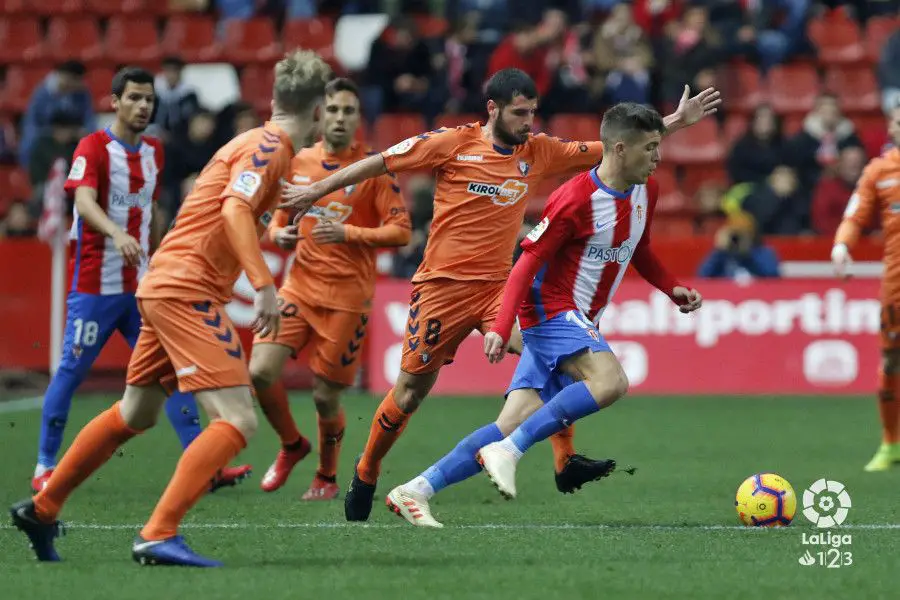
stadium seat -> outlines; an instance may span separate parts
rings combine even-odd
[[[31,195],[30,185],[27,172],[20,168],[8,166],[0,166],[0,184],[3,190],[2,197],[10,201],[26,201],[30,199]]]
[[[286,22],[282,34],[283,45],[287,49],[299,47],[316,51],[324,60],[331,61],[334,57],[334,24],[332,20],[327,18],[317,18],[306,20],[291,20]]]
[[[750,117],[740,114],[733,114],[728,116],[725,120],[722,133],[724,142],[729,148],[741,137],[746,133],[750,121]]]
[[[237,20],[230,20],[225,23],[223,43],[224,60],[234,63],[241,64],[274,62],[281,58],[283,48],[277,38],[272,20],[267,18],[254,18],[245,21]]]
[[[128,14],[165,14],[166,10],[166,2],[155,1],[151,0],[86,0],[86,12],[93,13],[98,15],[107,17]]]
[[[706,183],[717,183],[727,187],[730,182],[728,174],[722,165],[694,165],[685,167],[681,183],[681,190],[688,198],[693,198],[702,185]]]
[[[708,164],[723,160],[725,156],[725,147],[721,140],[717,122],[713,119],[707,118],[688,128],[677,132],[663,140],[662,147],[662,155],[666,161],[679,165],[685,165]]]
[[[155,24],[139,17],[113,17],[109,21],[106,33],[105,43],[106,49],[105,55],[107,59],[117,63],[145,63],[149,61],[157,61],[161,58],[159,40]]]
[[[98,22],[95,18],[84,16],[76,17],[55,17],[51,19],[46,37],[47,51],[48,55],[52,60],[60,62],[65,60],[74,59],[86,62],[92,62],[102,57],[103,50]]]
[[[548,133],[558,138],[573,140],[594,140],[599,138],[600,124],[601,121],[599,117],[591,114],[559,114],[552,117],[548,124]]]
[[[779,65],[772,68],[768,74],[768,84],[769,100],[774,110],[779,114],[800,112],[805,113],[812,109],[816,98],[820,92],[821,86],[817,72],[811,65],[800,63],[795,64]]]
[[[446,20],[440,17],[426,14],[420,14],[413,17],[417,27],[419,35],[424,38],[439,38],[445,35],[449,28]]]
[[[878,62],[880,58],[882,50],[889,37],[895,32],[900,30],[900,17],[875,16],[869,19],[866,25],[864,43],[866,47],[866,57],[868,61],[874,64]]]
[[[802,129],[806,114],[802,113],[791,113],[783,116],[782,125],[782,132],[785,138],[789,138],[799,133]]]
[[[843,11],[837,11],[824,17],[811,20],[808,25],[807,30],[808,36],[817,50],[818,63],[826,65],[843,64],[860,62],[866,56],[859,28],[856,22],[847,17]]]
[[[674,168],[661,165],[656,171],[653,176],[659,187],[659,195],[656,208],[663,213],[669,213],[683,211],[687,210],[690,206],[690,198],[682,192],[678,183],[675,173]]]
[[[27,109],[32,93],[43,80],[49,72],[49,68],[39,67],[12,66],[8,69],[4,86],[0,95],[0,111],[7,113],[22,113]]]
[[[209,62],[214,62],[220,59],[222,52],[221,48],[216,38],[216,24],[214,19],[199,15],[177,15],[169,18],[165,26],[160,44],[163,55],[169,55],[180,56],[186,63]]]
[[[5,64],[32,61],[39,59],[43,56],[44,48],[43,33],[39,22],[37,18],[22,16],[24,17],[6,17],[0,18],[0,62]]]
[[[241,73],[240,78],[241,96],[243,100],[249,103],[258,111],[267,113],[270,109],[271,96],[274,79],[274,74],[271,68],[264,66],[251,65],[244,68]]]
[[[335,34],[334,51],[337,59],[344,69],[351,72],[364,70],[368,64],[371,45],[383,32],[389,23],[390,17],[386,14],[370,14],[366,15],[345,15],[339,18],[335,27]]]
[[[765,98],[765,87],[758,67],[744,62],[727,63],[721,70],[719,79],[722,83],[723,95],[729,99],[729,112],[752,112]]]
[[[94,109],[97,112],[106,112],[112,110],[111,105],[111,85],[114,72],[112,68],[96,67],[89,70],[85,76],[86,84],[92,96]]]
[[[863,113],[851,115],[857,134],[863,145],[869,158],[872,158],[881,154],[884,149],[886,144],[890,141],[887,131],[887,121],[881,110],[870,113]]]
[[[10,14],[22,12],[32,14],[52,16],[56,15],[82,13],[84,9],[84,0],[42,0],[38,1],[30,0],[0,0],[0,14]]]
[[[382,114],[375,124],[372,138],[374,150],[382,151],[405,139],[425,132],[427,128],[424,119],[420,114]]]
[[[470,123],[477,122],[484,122],[484,117],[475,113],[447,114],[439,115],[435,121],[435,127],[440,128],[440,127],[453,128]]]
[[[881,105],[881,99],[877,81],[872,70],[867,68],[845,67],[832,67],[826,74],[825,85],[827,89],[838,96],[842,110],[849,113],[858,112],[870,112],[879,110]]]

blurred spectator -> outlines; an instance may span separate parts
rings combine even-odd
[[[763,245],[754,224],[752,217],[739,213],[732,216],[726,224],[716,233],[714,249],[701,265],[698,275],[705,278],[726,278],[740,280],[748,280],[754,278],[770,278],[779,277],[779,260],[773,249]]]
[[[695,197],[696,213],[694,219],[694,233],[698,235],[707,235],[712,233],[720,227],[725,217],[723,210],[723,202],[725,190],[719,181],[704,182],[699,188]]]
[[[722,58],[722,40],[719,34],[709,25],[707,8],[701,6],[690,6],[685,11],[678,25],[669,27],[662,42],[661,56],[662,86],[662,98],[664,102],[676,104],[682,95],[685,83],[690,84],[695,89],[702,89],[708,86],[711,70]]]
[[[682,0],[633,0],[633,13],[635,22],[643,29],[650,38],[657,38],[661,37],[670,24],[674,23],[681,15],[684,3]]]
[[[828,93],[820,95],[816,100],[814,108],[804,120],[802,131],[788,141],[787,151],[792,164],[797,170],[803,186],[810,190],[814,187],[823,169],[831,167],[837,162],[839,152],[844,148],[852,145],[863,146],[855,133],[853,123],[843,115],[839,107],[837,97]]]
[[[785,141],[783,137],[781,119],[768,105],[760,105],[754,112],[749,124],[748,130],[731,148],[726,165],[730,180],[734,183],[758,182],[768,177],[777,165],[785,162]]]
[[[317,16],[317,4],[315,0],[283,0],[286,4],[286,17],[289,19],[310,19]]]
[[[92,105],[92,97],[84,82],[85,66],[77,61],[67,61],[57,66],[34,91],[31,97],[27,111],[23,117],[21,141],[19,147],[19,162],[26,168],[31,156],[32,147],[41,135],[48,131],[52,114],[67,113],[77,118],[81,129],[85,132],[96,130],[97,124]]]
[[[24,203],[17,202],[11,205],[4,221],[0,221],[0,239],[7,237],[33,237],[36,233],[36,226],[35,222],[30,215],[28,209]]]
[[[652,49],[642,29],[634,21],[630,4],[620,3],[613,7],[611,14],[597,30],[591,42],[591,65],[595,76],[591,88],[595,96],[603,98],[604,103],[608,105],[626,101],[645,103],[650,102],[650,71],[654,63]]]
[[[16,152],[17,136],[14,124],[9,120],[0,120],[0,164],[14,164],[16,161]]]
[[[878,78],[882,93],[882,108],[887,115],[893,108],[900,106],[900,30],[896,30],[888,39],[882,49],[877,70]]]
[[[795,170],[785,165],[778,165],[765,181],[755,184],[748,195],[744,198],[741,206],[744,211],[754,218],[759,235],[797,235],[809,231],[810,198],[801,185]]]
[[[549,94],[542,100],[543,108],[542,112],[546,115],[564,112],[588,112],[592,109],[587,92],[588,76],[579,32],[581,25],[570,27],[567,14],[562,10],[554,8],[546,11],[539,28],[539,37],[548,44],[547,64],[553,74],[553,78]]]
[[[63,112],[57,112],[51,116],[49,130],[38,138],[32,148],[29,163],[29,178],[32,190],[32,197],[36,199],[43,198],[43,187],[46,182],[53,164],[58,158],[63,158],[68,165],[70,161],[80,138],[81,123],[79,117]],[[36,211],[40,210],[41,202],[36,202]]]
[[[194,87],[184,82],[182,78],[183,69],[185,65],[184,61],[177,57],[167,57],[163,59],[161,72],[156,76],[154,84],[157,100],[156,114],[154,123],[160,130],[156,132],[166,142],[172,133],[184,131],[190,119],[200,108],[197,94]]]
[[[429,122],[440,112],[444,99],[438,98],[436,94],[430,94],[432,73],[432,56],[429,47],[419,35],[415,22],[410,18],[403,17],[398,19],[389,30],[373,42],[366,74],[367,86],[364,91],[366,115],[373,120],[383,112],[421,112]]]
[[[451,25],[446,39],[443,45],[443,52],[435,57],[435,65],[439,73],[435,78],[439,87],[443,86],[447,89],[441,95],[447,98],[443,110],[449,113],[480,112],[482,108],[477,75],[473,70],[472,58],[470,50],[477,36],[477,15],[471,13]]]
[[[190,176],[199,173],[215,153],[218,148],[218,143],[214,135],[216,124],[215,117],[211,112],[201,109],[193,115],[189,122],[186,135],[173,136],[171,143],[167,144],[164,179],[166,192],[162,207],[170,218],[176,214],[182,199],[181,190],[182,182]]]
[[[810,0],[750,0],[746,4],[753,30],[755,47],[760,59],[761,66],[764,71],[784,61],[806,47],[805,30],[810,8]]]
[[[543,2],[532,0],[445,0],[445,15],[448,22],[459,22],[470,15],[477,15],[477,41],[484,44],[496,45],[505,34],[508,24],[515,19],[529,20],[533,22],[539,20]]]
[[[503,39],[491,56],[488,70],[486,74],[488,78],[500,70],[511,68],[517,68],[528,74],[534,81],[539,94],[542,98],[547,95],[553,83],[554,74],[548,63],[548,41],[536,25],[521,22],[514,26],[513,31]]]
[[[423,259],[433,212],[434,181],[429,175],[414,175],[410,179],[405,191],[411,202],[410,218],[412,229],[412,237],[410,243],[399,249],[393,259],[391,273],[394,277],[409,279],[415,273]]]
[[[252,104],[239,100],[224,107],[216,116],[216,131],[215,136],[220,147],[237,135],[262,124],[262,120]]]
[[[850,146],[841,151],[835,175],[822,176],[815,189],[812,204],[812,228],[821,235],[833,236],[841,222],[845,209],[865,166],[867,158],[864,150],[860,147]]]

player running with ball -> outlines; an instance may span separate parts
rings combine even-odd
[[[358,162],[310,186],[286,186],[287,206],[306,207],[328,193],[390,171],[433,169],[437,177],[433,223],[423,261],[414,277],[400,376],[375,413],[366,445],[345,498],[345,517],[351,521],[368,520],[383,459],[404,430],[410,418],[433,387],[442,368],[453,361],[458,346],[474,330],[486,333],[494,325],[529,195],[544,178],[578,172],[597,164],[604,152],[601,142],[573,142],[531,132],[538,99],[534,82],[522,71],[507,68],[496,73],[486,84],[488,123],[474,123],[453,129],[429,132],[407,139],[384,152]],[[610,461],[592,461],[575,455],[569,430],[553,438],[557,487],[565,493],[610,472]],[[667,119],[668,132],[685,127],[716,111],[719,93],[711,88],[689,99],[687,86],[677,111]],[[497,439],[491,431],[480,431],[473,450]],[[479,471],[473,460],[451,477],[464,477]]]
[[[464,441],[436,465],[407,484],[394,489],[388,496],[387,505],[415,526],[442,527],[431,515],[428,502],[444,472],[453,473],[476,458],[505,497],[516,497],[515,471],[518,460],[532,445],[572,425],[576,420],[609,406],[626,393],[628,384],[624,371],[596,327],[631,261],[647,281],[668,295],[685,314],[701,307],[700,293],[682,286],[667,272],[651,250],[649,232],[658,195],[657,183],[650,177],[660,160],[659,145],[665,128],[661,116],[652,109],[632,103],[618,104],[605,113],[600,131],[605,153],[599,166],[570,180],[550,196],[541,221],[522,243],[524,252],[514,267],[505,288],[500,313],[484,341],[485,352],[491,362],[502,360],[518,313],[524,349],[508,391],[506,403],[497,421],[478,430],[490,430],[495,442],[484,445],[476,453]]]

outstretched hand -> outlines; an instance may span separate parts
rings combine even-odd
[[[693,124],[705,117],[716,113],[722,102],[721,95],[719,91],[712,87],[706,89],[694,96],[690,98],[690,85],[685,85],[683,93],[675,113],[679,120],[685,127]]]

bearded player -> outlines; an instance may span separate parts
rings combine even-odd
[[[111,336],[118,331],[133,349],[142,323],[134,293],[147,267],[147,258],[159,245],[163,225],[157,210],[158,180],[164,166],[163,145],[155,138],[144,134],[155,104],[154,75],[143,69],[128,66],[117,73],[111,82],[112,102],[116,120],[107,128],[84,136],[75,150],[65,189],[74,199],[74,217],[70,235],[70,272],[71,286],[67,299],[67,315],[61,361],[44,396],[37,462],[32,481],[33,492],[40,492],[54,471],[73,396]],[[166,404],[166,412],[184,449],[200,434],[201,428],[195,400],[190,394],[175,393]],[[250,466],[225,468],[212,481],[211,489],[234,484],[250,474]]]
[[[425,168],[435,170],[437,179],[432,227],[422,264],[415,275],[400,376],[375,413],[366,445],[345,498],[345,517],[352,522],[368,519],[382,460],[403,431],[409,419],[435,384],[440,369],[454,359],[456,349],[472,330],[489,331],[497,317],[504,285],[530,193],[545,178],[587,169],[601,160],[603,145],[599,142],[571,142],[531,132],[538,99],[534,82],[523,71],[508,69],[497,72],[486,85],[488,124],[473,123],[450,130],[438,130],[413,137],[310,186],[285,186],[285,206],[307,207],[327,193],[384,173]],[[553,437],[557,488],[563,492],[572,492],[586,482],[605,476],[613,465],[612,461],[592,461],[575,454],[569,429]],[[694,123],[717,109],[719,93],[711,88],[690,99],[687,85],[677,111],[665,119],[667,133]],[[496,430],[482,429],[471,442],[476,449],[498,439]],[[475,459],[446,479],[447,484],[478,471]]]
[[[318,417],[319,465],[312,483],[301,500],[327,500],[337,498],[336,472],[346,419],[340,403],[341,391],[355,382],[375,284],[375,252],[377,248],[404,246],[411,238],[410,221],[395,178],[387,174],[346,187],[322,198],[302,218],[297,226],[289,223],[288,211],[278,210],[269,231],[273,242],[285,249],[296,247],[296,254],[288,276],[279,292],[282,322],[279,334],[256,337],[249,366],[260,407],[280,437],[282,448],[260,484],[263,491],[272,492],[284,485],[293,467],[311,450],[311,443],[301,435],[291,415],[286,393],[280,379],[285,362],[306,347],[310,348],[310,367],[314,375],[313,397]],[[346,79],[334,79],[326,88],[323,123],[324,139],[311,148],[301,150],[291,162],[292,181],[306,183],[322,180],[335,170],[344,168],[374,153],[353,139],[360,122],[359,96],[355,84]]]
[[[900,217],[896,209],[900,200],[900,107],[895,107],[888,116],[888,131],[894,146],[870,162],[865,169],[847,206],[843,220],[837,231],[831,256],[837,275],[844,277],[852,261],[850,253],[863,231],[880,219],[885,245],[883,261],[885,271],[881,288],[881,338],[882,360],[879,376],[878,404],[882,428],[882,443],[874,456],[863,469],[869,472],[887,471],[893,464],[900,464]]]
[[[280,319],[275,286],[259,245],[259,236],[267,228],[278,200],[282,180],[289,177],[294,148],[310,144],[314,138],[325,85],[332,73],[326,63],[314,52],[294,51],[275,66],[272,119],[263,126],[243,133],[221,148],[204,167],[139,285],[137,296],[143,322],[138,342],[130,361],[124,398],[83,427],[42,491],[10,508],[15,526],[26,533],[39,561],[58,561],[54,540],[59,534],[58,514],[71,493],[114,454],[121,445],[154,425],[168,393],[177,385],[182,392],[193,392],[213,421],[183,453],[170,482],[152,514],[133,543],[132,557],[141,564],[213,567],[222,563],[195,553],[178,533],[180,522],[202,494],[209,480],[245,447],[257,428],[249,373],[240,339],[225,310],[241,271],[245,271],[256,292],[253,331],[264,335],[278,330]]]
[[[507,401],[497,420],[478,431],[489,431],[496,441],[480,449],[485,465],[505,495],[515,496],[513,477],[515,461],[529,446],[569,426],[581,417],[609,405],[624,394],[627,388],[625,373],[596,327],[631,261],[646,280],[665,293],[687,313],[700,307],[701,295],[678,284],[661,265],[649,246],[649,232],[658,195],[657,183],[649,177],[660,161],[659,146],[664,129],[662,117],[653,109],[627,102],[613,107],[605,113],[600,130],[605,154],[599,166],[573,178],[550,196],[541,221],[522,243],[524,252],[512,270],[504,292],[501,309],[483,344],[491,362],[499,361],[507,348],[517,313],[523,336],[523,352],[507,394]],[[443,527],[430,513],[429,499],[447,484],[445,475],[463,470],[476,459],[476,431],[421,476],[389,492],[386,505],[415,526]]]

